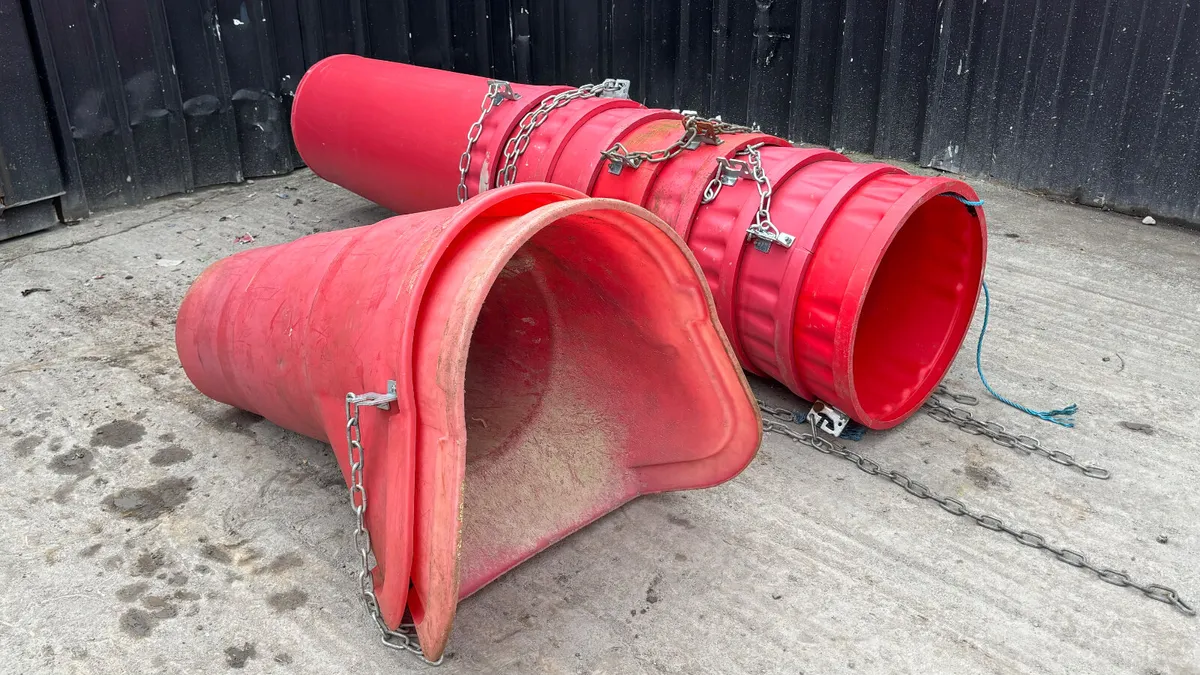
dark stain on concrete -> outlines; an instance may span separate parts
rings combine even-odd
[[[205,558],[223,564],[231,564],[233,559],[232,555],[226,547],[218,544],[210,543],[203,543],[200,549],[200,555]],[[198,567],[196,571],[200,571]]]
[[[102,566],[107,570],[114,571],[120,568],[123,563],[123,558],[119,555],[112,555],[105,559]]]
[[[134,562],[131,575],[135,577],[151,577],[155,575],[158,570],[164,566],[166,557],[165,552],[161,550],[155,551],[143,551]]]
[[[248,565],[262,559],[263,555],[263,552],[254,548],[248,548],[243,556],[238,561],[238,565]]]
[[[983,466],[983,467],[973,464],[969,464],[964,468],[964,473],[978,488],[986,490],[996,486],[1005,489],[1010,488],[1008,483],[994,468]]]
[[[102,543],[97,543],[88,546],[81,550],[78,555],[82,558],[92,558],[99,552],[103,545]]]
[[[261,416],[239,409],[230,409],[221,415],[216,421],[216,426],[223,428],[231,429],[236,432],[253,438],[256,436],[250,426],[262,420]]]
[[[167,580],[168,585],[175,586],[183,586],[187,584],[189,578],[186,574],[178,573],[174,573]]]
[[[135,601],[144,594],[149,587],[149,584],[145,582],[137,582],[123,587],[119,589],[115,592],[115,597],[122,602],[131,602]]]
[[[52,501],[58,504],[66,504],[77,486],[79,479],[65,482],[56,489],[52,496]]]
[[[121,615],[119,622],[120,627],[123,632],[137,638],[145,638],[157,625],[159,620],[142,610],[137,608],[130,608]]]
[[[294,552],[289,552],[277,556],[268,564],[256,570],[256,574],[268,573],[271,574],[279,574],[289,570],[298,568],[304,566],[304,559],[298,554]]]
[[[243,669],[246,665],[247,661],[257,657],[256,646],[252,643],[246,642],[241,647],[231,646],[224,650],[227,665],[233,669]]]
[[[172,595],[172,597],[178,600],[190,602],[199,600],[202,597],[198,594],[182,590],[176,590]]]
[[[173,433],[163,433],[158,436],[158,440],[169,443],[174,441],[176,437]]]
[[[648,586],[647,589],[645,598],[647,603],[654,604],[658,602],[660,598],[656,587],[662,580],[661,574],[656,574]]]
[[[158,619],[168,619],[176,617],[178,613],[177,607],[169,601],[169,598],[162,596],[146,596],[142,598],[142,605],[150,612],[152,616]]]
[[[34,435],[30,435],[20,438],[12,447],[12,452],[16,457],[21,458],[29,456],[36,448],[40,446],[43,441],[42,437]]]
[[[308,599],[308,594],[298,589],[291,589],[291,590],[278,593],[274,593],[268,596],[267,601],[268,605],[277,612],[292,611],[306,604]]]
[[[1155,435],[1155,428],[1151,425],[1139,422],[1121,421],[1121,426],[1128,430],[1149,435]]]
[[[119,513],[122,517],[126,517],[141,521],[153,520],[187,502],[189,492],[193,489],[195,480],[190,477],[186,478],[168,477],[142,488],[125,488],[105,498],[103,503],[106,509]]]
[[[168,466],[184,462],[191,459],[193,455],[191,451],[176,445],[172,445],[158,450],[149,460],[150,464],[157,466]]]
[[[293,663],[293,657],[289,654],[285,652],[280,653],[275,655],[272,659],[277,663],[283,665],[289,665]]]
[[[142,425],[130,420],[120,419],[104,425],[94,430],[90,443],[91,447],[100,447],[123,448],[138,442],[145,437],[145,429]]]
[[[695,525],[689,520],[673,514],[668,514],[668,521],[670,524],[685,528],[690,530],[695,529]]]
[[[93,453],[89,449],[76,447],[70,451],[54,456],[48,464],[48,468],[60,475],[86,476],[90,474],[94,457]]]

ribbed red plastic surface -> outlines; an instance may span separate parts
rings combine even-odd
[[[611,111],[645,112],[646,108],[631,100],[619,98],[587,98],[573,101],[569,104],[550,113],[545,117],[545,121],[530,134],[529,146],[518,163],[516,181],[549,181],[562,157],[569,152],[566,140],[572,138],[585,126],[596,126],[592,122],[594,118]]]

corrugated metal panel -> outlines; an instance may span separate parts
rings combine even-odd
[[[3,98],[0,102],[0,176],[0,240],[48,227],[58,222],[53,209],[37,208],[37,203],[64,194],[64,189],[56,158],[56,151],[31,44],[28,38],[24,13],[16,0],[0,0],[0,88]]]
[[[912,161],[967,175],[988,175],[1017,186],[1071,196],[1085,203],[1200,222],[1200,3],[1180,0],[727,0],[95,0],[24,0],[52,130],[58,133],[63,212],[72,214],[207,185],[287,172],[299,165],[287,129],[291,98],[304,69],[327,54],[349,52],[508,79],[582,84],[613,76],[633,79],[633,96],[651,105],[700,110],[803,141]]]

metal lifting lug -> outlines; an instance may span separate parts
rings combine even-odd
[[[820,430],[834,437],[839,437],[849,423],[849,417],[839,410],[819,400],[814,402],[806,418]]]
[[[495,92],[492,97],[492,105],[498,105],[505,100],[517,100],[521,98],[520,94],[513,90],[511,83],[500,80],[488,80],[489,88],[494,88]]]
[[[620,175],[626,165],[633,169],[637,169],[642,163],[642,158],[636,155],[631,155],[627,149],[621,144],[617,143],[612,148],[605,152],[601,153],[602,157],[607,160],[609,172],[614,175]]]
[[[696,135],[690,144],[688,149],[697,149],[701,143],[712,145],[720,145],[724,141],[718,136],[721,132],[719,119],[715,120],[708,120],[696,118],[694,121],[694,127],[696,130]]]
[[[765,230],[759,229],[752,226],[747,232],[747,241],[753,241],[755,248],[761,252],[765,253],[769,253],[773,244],[778,244],[785,248],[789,248],[795,243],[795,237],[789,234],[783,233],[773,229]]]
[[[719,157],[717,160],[719,166],[718,173],[718,179],[720,183],[726,186],[731,186],[735,184],[739,178],[751,180],[756,180],[751,165],[747,162],[742,160]]]
[[[619,98],[626,99],[630,98],[631,81],[624,79],[620,79],[610,78],[602,82],[603,93],[599,95],[602,98]]]
[[[371,393],[361,394],[349,399],[348,402],[353,405],[360,406],[369,406],[378,408],[382,410],[388,410],[390,403],[398,400],[398,392],[396,380],[387,380],[387,394]]]

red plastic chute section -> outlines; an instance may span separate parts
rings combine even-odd
[[[326,167],[322,177],[401,213],[443,208],[457,203],[457,187],[460,181],[460,159],[467,145],[467,133],[480,116],[488,81],[479,77],[417,67],[379,68],[380,62],[345,54],[327,57],[310,68],[296,89],[297,101],[303,96],[303,114],[292,116],[293,137],[307,165]],[[538,106],[543,98],[567,90],[571,87],[512,84],[517,100],[501,100],[492,109],[473,148],[466,184],[469,197],[495,186],[504,146],[523,116]],[[339,98],[326,95],[336,89]],[[403,183],[390,182],[403,175]],[[368,133],[373,129],[388,133]]]
[[[559,539],[640,494],[710,486],[729,479],[749,463],[760,441],[761,426],[754,400],[716,318],[712,301],[682,240],[660,220],[637,206],[610,200],[586,199],[570,189],[545,184],[526,184],[489,192],[457,208],[391,218],[375,225],[305,237],[295,242],[238,253],[209,267],[191,287],[178,314],[176,342],[185,372],[201,392],[217,400],[262,415],[276,424],[332,444],[347,478],[345,394],[384,391],[394,380],[398,399],[385,410],[362,408],[361,425],[365,453],[366,521],[378,561],[373,578],[384,620],[394,629],[409,611],[428,659],[437,659],[445,647],[458,601]]]
[[[723,134],[719,145],[702,144],[667,161],[622,167],[618,174],[600,154],[619,143],[629,151],[664,150],[683,135],[682,114],[603,99],[580,99],[551,112],[533,133],[515,176],[518,181],[547,179],[585,192],[642,205],[669,223],[687,242],[704,271],[725,328],[742,364],[750,371],[777,379],[803,398],[825,400],[873,429],[890,428],[914,412],[945,374],[964,337],[979,293],[986,250],[985,218],[969,185],[951,178],[914,176],[886,164],[857,164],[832,151],[791,147],[785,140],[762,133]],[[317,64],[305,77],[292,108],[297,148],[314,172],[389,208],[407,211],[418,198],[425,205],[451,205],[459,158],[488,86],[481,78],[341,55]],[[761,251],[747,232],[760,206],[756,182],[741,177],[705,204],[704,191],[718,171],[717,158],[745,160],[744,147],[758,146],[772,188],[771,219],[780,232],[796,238],[790,248],[775,244]],[[502,137],[511,138],[522,116],[560,89],[532,91],[518,103],[505,100],[484,121],[484,137],[498,140],[477,144],[471,166],[495,168]],[[386,148],[368,167],[348,147]],[[438,114],[428,115],[427,96],[412,94],[437,87]],[[435,137],[439,151],[426,150]]]

